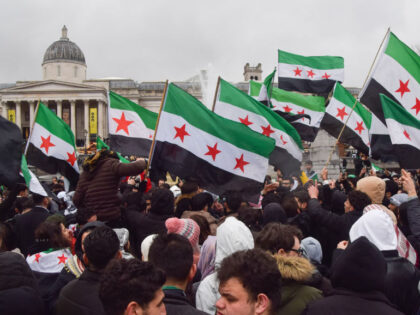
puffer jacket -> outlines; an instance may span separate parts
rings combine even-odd
[[[73,202],[77,208],[93,209],[97,216],[98,220],[106,222],[109,221],[118,220],[121,216],[120,206],[121,200],[118,194],[118,187],[121,177],[126,176],[132,176],[140,174],[146,166],[144,160],[140,160],[132,163],[121,163],[117,158],[111,157],[105,157],[97,162],[97,164],[92,170],[84,170],[81,175],[73,198]]]

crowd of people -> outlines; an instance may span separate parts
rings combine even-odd
[[[420,201],[418,197],[420,178],[416,173],[401,169],[399,174],[385,170],[377,173],[358,170],[357,176],[344,173],[337,178],[330,178],[326,169],[316,176],[309,161],[304,166],[307,176],[305,180],[298,176],[284,177],[279,170],[274,178],[267,177],[258,202],[251,203],[244,195],[233,189],[218,196],[204,190],[193,178],[181,179],[168,176],[153,184],[144,172],[148,162],[140,158],[130,163],[121,163],[114,152],[102,149],[86,159],[76,190],[66,193],[62,179],[55,178],[49,188],[49,196],[41,196],[30,192],[24,184],[3,189],[0,206],[0,314],[180,314],[268,315],[281,314],[420,314],[420,273],[418,269],[420,248]]]

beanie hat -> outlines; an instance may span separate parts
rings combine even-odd
[[[381,204],[385,195],[385,187],[386,185],[384,180],[378,177],[374,176],[369,176],[361,179],[357,182],[357,190],[361,191],[365,193],[369,196],[372,201],[373,204]]]
[[[168,234],[173,233],[178,234],[187,238],[193,248],[194,252],[199,252],[199,242],[200,228],[194,220],[190,219],[180,219],[173,217],[175,218],[170,218],[166,220],[165,225],[167,229]]]
[[[314,262],[318,264],[321,264],[323,255],[321,246],[318,240],[312,237],[305,237],[301,242],[301,247],[303,248],[305,257],[309,259],[312,262]]]
[[[402,204],[408,201],[408,194],[404,193],[394,194],[390,199],[390,203],[398,207]]]

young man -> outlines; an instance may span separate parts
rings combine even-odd
[[[100,290],[100,297],[103,303],[106,314],[111,315],[166,315],[165,306],[163,302],[164,294],[162,290],[162,286],[165,281],[165,273],[148,262],[143,262],[137,259],[132,259],[128,260],[122,259],[120,260],[114,260],[107,269],[101,281]]]
[[[274,259],[262,250],[256,249],[237,252],[223,260],[217,275],[220,282],[219,291],[222,297],[216,302],[217,315],[237,315],[241,314],[252,315],[272,315],[277,314],[280,307],[281,295],[281,275]]]
[[[159,235],[154,239],[149,251],[149,261],[156,267],[164,271],[166,275],[166,281],[163,288],[165,296],[164,301],[168,315],[194,315],[207,314],[196,309],[192,306],[187,298],[185,293],[187,286],[193,279],[197,270],[197,266],[193,262],[193,249],[188,239],[178,234],[171,233],[164,235]]]

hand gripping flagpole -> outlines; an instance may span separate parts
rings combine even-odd
[[[36,107],[34,119],[32,123],[32,124],[29,136],[26,144],[24,154],[26,158],[26,156],[29,144],[32,134],[34,126],[37,116],[39,108],[40,102],[41,102],[39,98],[38,100],[37,107]]]
[[[155,145],[155,140],[159,124],[160,118],[164,103],[166,99],[166,96],[168,84],[168,80],[166,80],[165,83],[164,90],[163,92],[160,106],[157,120],[154,133],[151,147],[149,153],[148,158],[148,162],[146,166],[145,179],[147,176],[149,171],[151,160],[153,156]]]
[[[325,168],[328,166],[332,158],[332,156],[339,141],[349,120],[349,119],[353,112],[356,106],[359,101],[359,95],[355,100],[354,104],[350,113],[347,118],[345,123],[341,129],[341,130],[338,136],[335,144],[331,151],[328,159],[324,167]],[[390,28],[388,28],[386,33],[377,51],[373,62],[370,67],[368,74],[365,79],[365,80],[361,89],[361,91],[363,90],[370,76],[377,59],[378,56],[385,41],[385,40],[390,32]]]

